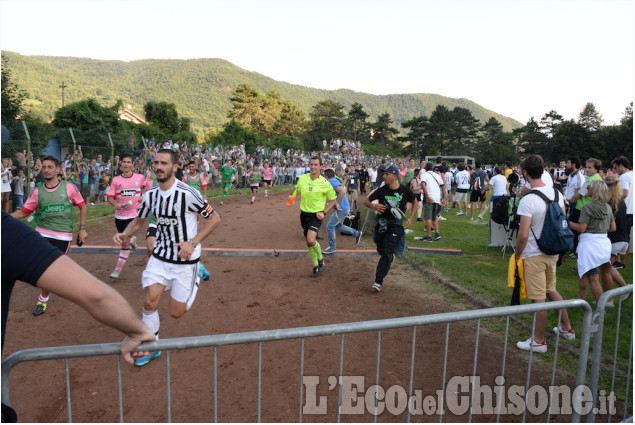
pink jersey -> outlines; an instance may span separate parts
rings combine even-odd
[[[40,206],[38,203],[38,192],[39,188],[36,186],[32,193],[22,207],[22,211],[28,214],[32,214],[38,210]],[[68,183],[66,186],[68,199],[74,206],[81,207],[84,205],[83,197],[74,184]],[[72,241],[72,233],[58,232],[36,226],[36,231],[42,235],[49,238],[66,241]],[[45,191],[54,192],[57,187],[51,190],[43,186]]]
[[[272,180],[273,174],[273,169],[271,168],[263,168],[261,171],[261,173],[263,180]]]
[[[142,193],[142,189],[146,188],[146,179],[140,174],[133,173],[130,177],[125,177],[121,175],[114,177],[106,196],[115,199],[117,203],[124,205],[127,201],[132,201],[132,203],[119,210],[115,210],[115,218],[122,219],[126,219],[135,218],[137,214],[137,210],[140,204]]]

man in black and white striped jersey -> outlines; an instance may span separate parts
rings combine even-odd
[[[204,198],[193,188],[175,178],[175,173],[178,167],[178,155],[169,149],[162,149],[156,154],[153,165],[158,184],[144,194],[137,216],[122,233],[116,234],[113,239],[116,245],[120,245],[123,238],[130,236],[145,226],[149,215],[153,214],[157,219],[157,236],[152,255],[142,275],[142,283],[145,293],[142,321],[158,336],[160,321],[158,311],[159,302],[164,291],[171,290],[171,297],[169,310],[171,317],[180,318],[190,308],[197,294],[199,281],[198,270],[202,241],[213,232],[220,222],[220,218]],[[160,350],[136,359],[135,365],[142,366],[161,355]],[[200,233],[197,228],[197,219],[199,215],[203,218]]]

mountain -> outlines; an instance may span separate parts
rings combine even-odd
[[[483,123],[493,116],[502,124],[505,132],[524,125],[517,121],[486,109],[471,100],[450,98],[435,94],[408,94],[374,95],[345,89],[335,90],[323,90],[277,81],[255,72],[249,72],[221,59],[163,60],[109,61],[70,57],[38,56],[27,56],[4,50],[1,54],[7,58],[13,81],[28,93],[28,105],[37,114],[45,118],[51,117],[62,104],[62,84],[66,85],[64,95],[66,104],[93,97],[104,105],[111,106],[120,98],[135,113],[143,115],[143,105],[148,101],[166,101],[176,105],[179,116],[191,119],[192,128],[201,136],[212,128],[218,128],[227,122],[227,113],[232,107],[229,97],[232,91],[243,82],[262,92],[274,90],[308,114],[313,106],[320,101],[330,99],[340,102],[347,112],[353,102],[361,103],[373,122],[382,113],[388,112],[399,129],[401,123],[414,117],[424,115],[429,116],[438,104],[452,109],[457,106],[469,109],[475,117]]]

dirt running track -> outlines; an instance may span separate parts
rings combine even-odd
[[[325,274],[317,279],[310,278],[311,264],[308,256],[300,258],[230,257],[204,257],[204,262],[212,274],[212,282],[203,282],[193,308],[178,321],[167,315],[168,296],[162,297],[160,338],[180,337],[285,328],[438,313],[457,309],[429,291],[424,277],[413,272],[405,263],[397,260],[380,294],[371,292],[377,258],[327,257]],[[46,313],[36,318],[31,314],[38,290],[24,284],[17,284],[12,301],[3,356],[25,348],[119,342],[121,334],[97,322],[79,308],[53,295]],[[247,197],[229,197],[224,207],[212,200],[222,218],[218,230],[203,243],[206,248],[244,248],[304,249],[299,219],[299,202],[286,208],[286,194],[264,198],[261,192],[253,206]],[[11,400],[22,422],[67,422],[64,360],[22,363],[11,372]],[[213,422],[213,352],[212,348],[171,351],[171,419],[175,422]],[[225,422],[254,422],[257,418],[257,345],[219,347],[218,352],[218,420]],[[300,341],[285,341],[262,344],[262,422],[298,421]],[[73,422],[118,422],[116,359],[112,356],[70,360]],[[129,422],[167,422],[166,354],[142,368],[122,365],[124,421]],[[307,339],[305,345],[305,375],[319,375],[318,396],[326,396],[326,415],[303,415],[304,422],[336,422],[338,390],[328,388],[328,377],[339,373],[340,336]],[[425,397],[441,389],[445,325],[418,327],[416,336],[414,388],[422,390]],[[113,282],[108,277],[117,259],[115,254],[71,254],[71,258],[117,289],[141,315],[143,296],[140,282],[146,255],[131,255],[119,280]],[[401,384],[408,392],[412,329],[382,331],[381,347],[380,384],[385,388]],[[374,383],[378,332],[346,335],[343,375],[365,375],[365,389]],[[461,323],[451,325],[447,378],[472,374],[476,323]],[[483,384],[491,384],[501,369],[503,339],[481,328],[477,372]],[[525,383],[528,353],[519,352],[510,341],[507,359],[506,385]],[[115,229],[113,219],[89,228],[89,245],[110,245]],[[548,387],[551,374],[549,365],[533,364],[530,383]],[[360,246],[355,248],[352,237],[338,235],[338,249],[374,249],[370,236],[365,236]],[[342,422],[372,422],[373,418],[367,413],[341,416]],[[404,422],[406,413],[395,416],[385,410],[377,419],[381,422]],[[438,421],[438,416],[416,415],[411,421]],[[473,421],[494,422],[495,415],[475,415]],[[556,384],[573,384],[573,377],[558,375]],[[446,421],[467,421],[467,415],[454,416],[447,412]],[[520,422],[520,416],[507,415],[503,421]],[[569,415],[551,417],[556,421],[569,421]],[[546,415],[526,419],[544,422]],[[325,223],[319,233],[325,236]]]

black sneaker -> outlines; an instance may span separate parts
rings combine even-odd
[[[320,261],[317,267],[318,273],[323,273],[325,269],[325,263],[322,259],[322,261]]]
[[[318,277],[320,274],[319,269],[318,271],[318,267],[313,267],[313,269],[311,277],[314,278]]]
[[[614,261],[612,265],[613,268],[617,270],[625,268],[625,265],[623,263],[616,261]]]
[[[434,241],[440,240],[441,239],[441,235],[437,232],[436,234],[435,232]]]

